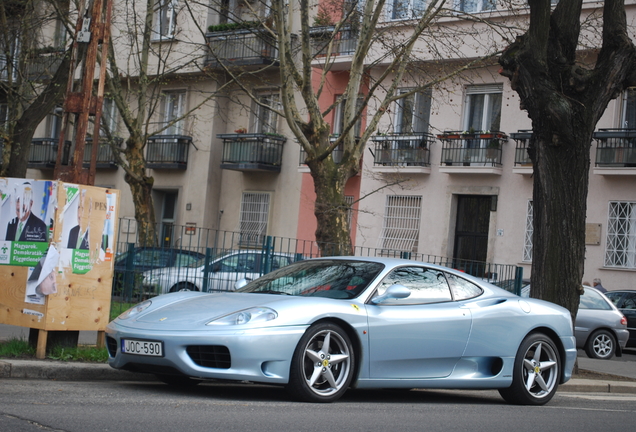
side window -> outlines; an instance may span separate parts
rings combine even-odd
[[[611,293],[613,292],[609,292],[605,294],[608,299],[615,305],[618,306],[619,303],[623,295],[623,293],[617,293],[619,292]]]
[[[292,262],[291,261],[289,257],[281,256],[274,256],[272,260],[271,270],[275,270],[288,265]]]
[[[462,278],[455,275],[446,273],[446,277],[450,285],[453,294],[454,300],[463,300],[473,298],[479,296],[483,292],[481,288],[473,283],[467,280]]]
[[[196,262],[201,258],[196,257],[198,256],[188,254],[178,253],[175,259],[174,267],[180,267],[187,266]]]
[[[147,250],[145,251],[141,251],[135,254],[134,263],[135,266],[145,266],[166,267],[169,265],[170,255],[169,251],[163,251],[157,250],[151,251]]]
[[[591,290],[585,289],[584,294],[580,298],[579,309],[585,309],[608,310],[612,308],[610,306],[601,294]]]
[[[221,261],[220,271],[227,272],[254,272],[256,267],[256,255],[252,254],[237,254],[226,258]]]
[[[392,285],[397,284],[403,285],[411,290],[411,294],[408,298],[396,300],[389,303],[400,304],[414,304],[433,303],[451,301],[451,296],[450,289],[443,272],[422,267],[401,267],[393,271],[385,277],[378,287],[379,294],[383,294],[386,289]]]
[[[626,294],[622,307],[624,309],[636,310],[636,294]]]

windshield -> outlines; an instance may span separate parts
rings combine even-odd
[[[239,290],[239,292],[280,294],[298,296],[311,296],[341,299],[349,299],[358,296],[382,270],[385,266],[380,263],[338,260],[312,260],[297,262],[281,269],[268,274],[250,283]]]
[[[225,251],[217,254],[213,254],[209,257],[207,258],[211,264],[213,261],[225,256],[231,255],[234,252],[230,251]],[[186,265],[186,267],[189,267],[196,268],[204,266],[206,261],[206,257],[203,257],[190,264]]]

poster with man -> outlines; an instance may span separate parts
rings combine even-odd
[[[46,252],[52,235],[57,204],[57,182],[42,180],[35,180],[11,178],[0,178],[0,264],[29,266],[34,267]]]

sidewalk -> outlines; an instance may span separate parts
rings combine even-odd
[[[102,380],[125,381],[150,381],[155,380],[154,375],[115,370],[106,364],[71,362],[65,362],[49,360],[26,360],[0,359],[0,378],[35,379],[45,379],[67,381],[98,381]],[[583,354],[578,357],[580,375],[559,387],[559,392],[579,392],[625,394],[636,394],[636,361],[601,360],[589,359]],[[29,330],[0,324],[0,340],[7,339],[11,337],[21,337],[17,332],[24,330],[26,339]],[[80,343],[95,344],[96,332],[80,332]]]

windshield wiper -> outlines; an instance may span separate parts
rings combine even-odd
[[[262,291],[256,291],[253,293],[262,293],[271,294],[288,295],[293,295],[287,292],[272,290],[264,290]]]

